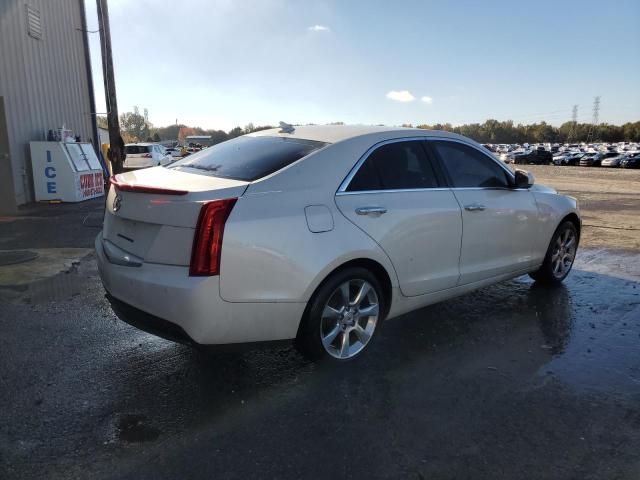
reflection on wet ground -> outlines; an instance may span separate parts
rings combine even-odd
[[[191,475],[225,477],[315,477],[468,478],[640,478],[640,277],[635,277],[631,266],[621,268],[618,264],[638,265],[640,254],[585,252],[565,286],[545,289],[524,278],[500,284],[386,322],[367,358],[338,368],[308,364],[291,348],[221,354],[204,353],[149,336],[113,318],[91,262],[74,272],[87,278],[81,293],[53,301],[7,302],[0,305],[0,412],[0,473],[3,478],[47,477],[51,478],[84,477],[175,478]]]

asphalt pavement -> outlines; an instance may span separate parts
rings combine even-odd
[[[576,267],[563,287],[543,288],[524,278],[506,282],[386,322],[365,358],[336,368],[307,363],[292,347],[222,353],[199,351],[145,334],[117,319],[104,297],[93,254],[86,257],[69,270],[0,299],[0,479],[127,478],[131,479],[196,478],[307,478],[640,479],[640,278],[625,267],[640,263],[639,253],[581,250]]]

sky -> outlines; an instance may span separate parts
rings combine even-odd
[[[557,125],[571,119],[572,105],[578,105],[578,121],[591,122],[594,96],[601,96],[599,121],[618,124],[640,119],[640,0],[529,1],[499,0],[472,1],[280,0],[108,0],[119,113],[147,108],[150,122],[157,126],[179,123],[205,128],[228,130],[236,126],[274,124],[283,121],[294,124],[342,122],[350,124],[383,124],[387,125],[482,122],[489,118],[525,123],[544,121]],[[90,38],[97,110],[106,113],[98,32]],[[95,0],[85,0],[89,31],[98,29]]]

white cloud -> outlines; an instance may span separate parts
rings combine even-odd
[[[331,30],[328,26],[316,24],[316,25],[310,26],[306,29],[309,31],[316,32],[330,32]]]
[[[386,96],[389,99],[400,102],[411,102],[415,100],[415,98],[410,92],[406,90],[398,91],[392,90],[387,93]]]
[[[431,105],[433,102],[433,98],[429,96],[423,96],[422,98],[421,96],[421,101],[429,105]]]

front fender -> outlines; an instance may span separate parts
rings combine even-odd
[[[536,225],[535,238],[533,250],[533,255],[535,259],[542,261],[546,253],[550,241],[553,234],[564,218],[574,213],[581,222],[581,218],[577,200],[573,197],[558,194],[552,189],[541,186],[537,189],[532,189],[533,194],[538,208],[538,220]]]

